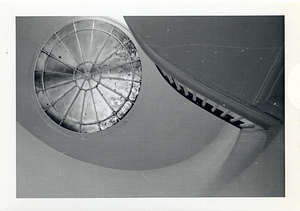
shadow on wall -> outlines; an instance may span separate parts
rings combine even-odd
[[[284,190],[283,133],[277,135],[273,142],[267,147],[268,138],[265,142],[265,133],[260,131],[253,132],[243,131],[243,132],[206,112],[176,93],[164,80],[156,69],[154,64],[141,52],[143,69],[143,78],[142,87],[138,102],[129,118],[114,129],[104,134],[98,133],[80,136],[67,133],[52,124],[51,120],[45,116],[34,102],[30,88],[31,79],[29,76],[35,60],[34,54],[37,50],[42,38],[49,34],[54,27],[66,18],[56,17],[46,18],[34,17],[17,18],[17,123],[17,151],[17,197],[23,198],[38,197],[173,197],[212,196],[217,195],[238,196],[239,191],[244,191],[244,196],[284,196]],[[261,159],[262,165],[255,165],[256,159]],[[239,179],[241,175],[245,176],[248,180]]]
[[[201,110],[196,106],[180,96],[165,82],[153,64],[143,53],[141,49],[137,46],[143,64],[143,80],[140,94],[133,111],[126,120],[107,130],[96,133],[78,135],[64,130],[52,122],[41,110],[39,106],[34,104],[36,98],[30,89],[31,78],[29,76],[34,67],[35,55],[27,52],[37,52],[42,36],[47,40],[49,35],[53,35],[50,31],[66,18],[43,18],[23,17],[17,19],[17,121],[35,136],[42,141],[57,150],[80,160],[97,165],[111,168],[131,170],[140,170],[160,168],[181,162],[195,155],[214,139],[224,123],[218,119]]]

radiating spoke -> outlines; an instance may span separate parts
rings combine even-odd
[[[58,87],[59,86],[67,84],[72,82],[76,82],[75,81],[74,79],[60,83],[47,87],[44,88],[44,90],[47,90]],[[79,78],[76,80],[83,78],[83,77]]]
[[[41,52],[45,53],[46,54],[52,58],[63,64],[68,67],[74,70],[75,69],[77,69],[71,65],[66,63],[62,61],[58,58],[52,54],[47,52],[42,49]]]
[[[83,55],[81,46],[79,40],[76,28],[75,24],[73,21],[73,25],[75,33],[75,34],[77,41],[80,53],[83,63],[85,61]],[[85,70],[86,73],[87,71],[85,65],[83,65],[83,66]]]
[[[122,94],[111,88],[107,86],[100,82],[98,83],[100,84],[111,91],[120,96],[126,98],[126,97],[122,95]]]
[[[113,52],[103,61],[98,65],[97,65],[100,70],[102,64],[103,64],[109,59],[118,51],[123,47],[121,46],[118,48]],[[95,62],[96,64],[97,59]]]
[[[131,61],[129,62],[128,62],[118,65],[108,68],[104,69],[101,69],[102,72],[106,71],[120,67],[124,66],[124,65],[132,63]],[[92,74],[93,75],[97,74],[100,72]]]
[[[103,77],[102,75],[101,79],[108,79],[119,80],[123,81],[136,82],[140,83],[140,81],[138,81],[130,79],[126,79],[118,77],[112,77],[114,76],[104,77],[106,76]]]
[[[100,84],[104,87],[108,89],[118,95],[126,99],[126,100],[131,102],[134,103],[134,102],[127,97],[126,97],[122,94],[115,90],[107,86],[100,82],[98,83]]]
[[[48,110],[51,106],[52,107],[60,100],[70,92],[77,86],[75,85],[72,87],[60,97],[54,101],[51,105],[44,109],[44,111]]]
[[[69,54],[76,63],[79,64],[79,63],[75,58],[72,53],[71,53],[67,47],[58,35],[55,33],[55,34],[60,41],[61,43],[65,48],[67,50]]]
[[[129,51],[125,46],[126,44],[130,42],[130,40],[128,40],[124,43],[121,42],[116,36],[112,35],[121,45],[128,53],[130,55],[131,55]]]
[[[76,94],[76,95],[73,99],[65,114],[63,119],[65,119],[73,105],[79,94],[85,81],[84,81],[80,88]],[[61,124],[63,120],[62,120],[60,124]]]
[[[93,20],[93,25],[91,35],[91,40],[90,44],[91,42],[90,46],[89,59],[89,61],[91,61],[91,56],[93,44],[94,38],[93,40],[94,32],[95,24],[95,20]]]
[[[96,79],[92,78],[90,79],[96,82],[96,83],[100,83],[100,78],[98,82]]]
[[[98,87],[96,88],[99,93],[102,97],[106,103],[112,111],[115,116],[115,112],[111,106],[108,102],[106,98],[105,98],[101,92]]]
[[[77,69],[74,70],[82,75],[85,74],[83,73]]]
[[[90,76],[96,76],[102,73],[99,72],[99,71],[95,73],[90,74],[92,75]]]
[[[82,104],[82,108],[80,118],[80,124],[82,124],[83,114],[85,101],[86,95],[87,90],[86,92],[85,90]]]
[[[99,120],[97,112],[94,98],[92,90],[92,85],[91,87],[90,81],[88,81],[90,89],[92,99],[93,103],[93,105],[96,117],[99,122]]]
[[[45,73],[55,74],[64,75],[74,75],[72,73],[58,72],[42,71]]]
[[[102,52],[108,41],[111,36],[111,33],[114,28],[114,26],[113,26],[111,31],[104,44],[97,55],[95,60],[94,63],[97,63],[95,62],[99,59],[98,58]]]

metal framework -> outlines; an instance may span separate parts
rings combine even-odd
[[[112,126],[121,120],[128,112],[134,104],[138,96],[140,89],[142,80],[142,68],[140,59],[137,50],[127,34],[116,25],[102,20],[88,18],[72,22],[57,31],[47,40],[39,51],[34,70],[34,80],[36,96],[44,112],[55,122],[60,126],[69,130],[81,133],[91,133],[103,130]]]

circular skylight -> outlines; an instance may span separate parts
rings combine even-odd
[[[54,33],[44,44],[40,50],[35,65],[34,72],[35,92],[40,105],[43,110],[55,123],[64,128],[73,131],[81,133],[91,133],[104,130],[116,124],[127,114],[134,104],[138,96],[141,86],[142,68],[140,59],[136,48],[131,39],[128,31],[120,25],[107,19],[101,18],[97,19],[82,19],[77,21],[73,21]]]

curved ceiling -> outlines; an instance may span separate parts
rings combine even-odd
[[[34,67],[35,56],[39,50],[40,43],[46,42],[52,29],[57,29],[59,24],[63,24],[66,18],[54,17],[49,18],[29,17],[17,18],[17,121],[36,137],[53,148],[65,154],[86,162],[106,167],[119,169],[136,170],[161,168],[181,162],[193,156],[203,149],[215,138],[225,123],[197,107],[175,92],[163,79],[159,74],[154,65],[142,52],[137,45],[138,50],[141,54],[143,69],[143,86],[136,104],[124,120],[115,126],[99,133],[85,134],[76,134],[63,130],[46,116],[34,100],[34,92],[29,88],[32,81],[30,77]]]
[[[284,154],[283,131],[274,142],[272,138],[265,140],[265,131],[241,131],[236,128],[207,113],[176,93],[164,80],[156,69],[155,65],[142,52],[143,76],[143,87],[135,106],[126,119],[115,126],[99,133],[83,134],[67,132],[51,121],[47,115],[43,113],[35,99],[34,91],[30,87],[33,81],[31,77],[38,47],[48,39],[50,31],[67,18],[64,17],[18,17],[16,23],[17,37],[17,121],[22,125],[17,124],[17,197],[151,197],[182,196],[187,197],[198,196],[284,196]],[[264,152],[269,141],[273,141]],[[270,134],[275,135],[276,131],[271,130]],[[57,150],[51,150],[47,145],[52,147]],[[125,170],[140,170],[138,171],[123,171]],[[109,169],[103,167],[116,168]]]

